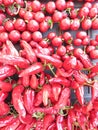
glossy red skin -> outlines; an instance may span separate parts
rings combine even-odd
[[[70,40],[72,40],[72,36],[71,33],[67,32],[66,31],[63,35],[63,37],[66,43],[67,42]]]
[[[66,4],[66,8],[70,8],[71,10],[74,9],[74,2],[70,1],[67,1]]]
[[[85,37],[82,42],[83,47],[84,46],[87,46],[88,45],[90,41],[89,37]]]
[[[40,30],[39,29],[39,23],[35,20],[30,20],[27,25],[27,29],[32,32]]]
[[[45,7],[46,11],[50,14],[54,13],[54,12],[56,8],[55,2],[53,1],[49,1],[46,5]]]
[[[24,31],[21,35],[22,40],[25,40],[27,42],[31,41],[31,33],[28,31]]]
[[[9,105],[4,102],[0,102],[0,108],[1,108],[0,112],[0,116],[1,116],[5,115],[9,113],[10,109]]]
[[[86,7],[82,7],[79,12],[79,14],[78,14],[80,18],[88,16],[89,12],[89,9]]]
[[[86,47],[86,52],[89,53],[91,52],[89,51],[95,50],[95,46],[91,45],[90,45]]]
[[[98,59],[98,50],[94,50],[90,51],[90,58],[94,59]]]
[[[92,29],[97,30],[98,28],[98,18],[97,18],[93,20],[92,23]]]
[[[6,6],[12,5],[14,2],[14,0],[2,0],[3,4]]]
[[[98,13],[98,12],[97,8],[91,8],[88,15],[89,15],[90,18],[94,18]]]
[[[92,26],[92,20],[88,18],[87,18],[83,20],[81,24],[82,29],[85,30],[89,30]]]
[[[24,18],[24,16],[26,12],[27,11],[23,8],[20,8],[19,13],[20,18]]]
[[[95,39],[98,43],[98,35],[97,36],[96,34]]]
[[[56,38],[55,36],[52,40],[52,45],[58,47],[62,45],[62,43],[63,43],[61,38],[56,36]]]
[[[49,45],[48,46],[49,42],[43,39],[39,42],[39,45],[44,48],[47,48]]]
[[[36,42],[40,42],[42,39],[42,33],[40,31],[36,31],[32,33],[32,39]]]
[[[77,31],[76,38],[78,38],[82,40],[86,37],[87,37],[87,33],[84,31],[79,31],[78,33]]]
[[[7,39],[8,41],[8,33],[7,32],[4,32],[0,33],[0,42],[4,42],[2,43],[6,42]]]
[[[0,81],[0,88],[2,91],[3,92],[10,92],[12,89],[12,84],[8,82],[6,82]]]
[[[9,34],[9,38],[11,41],[16,43],[16,42],[20,40],[21,35],[19,31],[17,30],[12,30]]]
[[[38,23],[39,21],[39,23],[43,21],[45,17],[44,13],[41,11],[39,11],[34,14],[34,18]]]
[[[59,46],[57,49],[57,54],[60,56],[62,56],[66,54],[66,47],[62,45],[63,46]]]
[[[8,21],[4,23],[4,26],[6,30],[10,32],[10,31],[14,30],[14,26],[13,21],[9,20]]]
[[[24,6],[24,0],[16,0],[14,1],[22,7]]]
[[[56,33],[55,32],[51,32],[47,34],[49,35],[47,36],[49,40],[52,40],[56,35]]]
[[[44,21],[42,21],[39,25],[40,31],[43,33],[48,31],[49,27],[49,26],[48,22]]]
[[[0,13],[0,27],[3,23],[3,22],[6,17],[4,13]]]
[[[32,10],[35,12],[40,11],[41,7],[41,5],[40,1],[36,0],[38,1],[34,0],[31,4]]]
[[[16,30],[21,31],[25,31],[26,29],[26,24],[24,20],[19,18],[20,19],[18,19],[14,22],[14,26]]]
[[[3,32],[5,32],[6,31],[4,27],[4,26],[1,25],[0,28],[0,33]]]
[[[61,19],[62,21],[63,16],[62,12],[58,11],[55,11],[52,16],[53,23],[54,22],[60,22]]]
[[[90,2],[86,2],[85,1],[84,6],[90,9],[92,8],[92,4]]]
[[[95,46],[97,46],[98,44],[96,37],[95,40],[91,39],[90,41],[90,45]],[[96,34],[96,36],[97,36],[97,35]]]
[[[80,25],[80,20],[78,18],[74,18],[76,19],[73,19],[73,21],[71,21],[70,29],[75,31],[79,29]]]
[[[70,14],[70,18],[75,19],[73,18],[77,18],[78,12],[76,9],[72,9],[74,10],[71,10]]]
[[[0,102],[2,102],[8,97],[8,93],[6,92],[0,91]]]
[[[76,46],[80,46],[82,44],[82,40],[78,38],[74,39],[74,45]]]
[[[33,19],[33,12],[29,11],[26,11],[23,16],[24,20],[27,20],[28,21]]]
[[[65,0],[58,0],[54,3],[56,4],[56,8],[61,11],[62,11],[66,8],[66,4]]]
[[[68,18],[64,18],[66,19],[62,19],[60,22],[60,26],[59,24],[61,30],[69,30],[70,28],[70,19]]]
[[[33,89],[37,89],[39,83],[37,78],[35,74],[32,74],[30,81],[30,87]]]

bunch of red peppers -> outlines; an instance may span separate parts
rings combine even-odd
[[[78,0],[78,2],[82,2],[80,8],[75,8],[75,1],[71,0],[41,1],[35,0],[31,1],[17,0],[0,0],[0,130],[98,130],[98,34],[93,39],[86,31],[91,29],[96,31],[98,28],[98,4],[97,0],[85,0],[83,4],[83,0]],[[91,98],[88,102],[84,96],[86,86],[91,90]],[[72,90],[76,98],[74,102],[72,100]],[[75,36],[73,36],[69,30],[74,31]]]

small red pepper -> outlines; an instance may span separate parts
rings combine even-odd
[[[30,76],[28,75],[23,77],[22,78],[22,84],[24,87],[28,87],[30,84]]]
[[[34,106],[39,106],[43,101],[43,91],[42,90],[40,91],[36,94],[34,102]]]
[[[0,66],[0,80],[2,80],[6,78],[15,74],[16,72],[16,68],[14,66],[8,65],[2,65],[4,66]]]
[[[23,97],[24,105],[28,113],[31,114],[34,104],[34,99],[35,95],[34,91],[30,89],[26,89],[24,92]]]
[[[19,56],[19,53],[18,52],[10,40],[8,40],[6,41],[7,53],[8,55]]]
[[[92,74],[93,73],[97,73],[98,71],[98,63],[95,64],[97,65],[94,65],[91,69]]]
[[[51,124],[51,122],[52,124],[55,119],[55,117],[56,116],[52,115],[47,114],[47,116],[46,114],[43,120],[43,128],[40,130],[47,130],[47,129]]]
[[[52,64],[53,65],[58,68],[62,67],[62,61],[58,59],[51,57],[53,56],[46,55],[39,53],[37,55],[38,59],[39,57],[40,59]]]
[[[0,55],[0,62],[6,64],[15,66],[16,65],[21,68],[26,68],[30,65],[29,64],[28,60],[25,59],[19,56],[5,55]]]
[[[25,76],[39,73],[43,71],[43,67],[41,63],[37,62],[33,64],[24,70],[19,74],[19,77],[21,77]]]
[[[32,63],[37,61],[37,59],[35,53],[32,48],[26,41],[22,40],[21,39],[20,44],[24,49],[26,53],[26,58]]]
[[[45,76],[44,72],[41,72],[39,82],[40,86],[44,85],[45,81]]]
[[[37,89],[39,84],[38,81],[38,80],[35,74],[32,74],[31,76],[30,83],[30,87],[33,89]]]
[[[49,79],[50,84],[57,83],[58,83],[65,86],[65,87],[69,87],[70,85],[70,81],[67,79],[63,77],[56,77]]]
[[[3,101],[1,102],[0,103],[0,116],[2,116],[8,114],[10,112],[10,108],[8,104],[7,104]]]
[[[22,94],[24,90],[24,87],[21,85],[19,85],[15,87],[12,92],[12,99],[13,105],[16,110],[19,114],[19,116],[26,117],[26,108],[25,110],[23,99]]]
[[[15,117],[12,115],[8,115],[2,118],[0,118],[0,128],[3,127],[7,126],[8,125],[9,125],[15,121]]]
[[[42,98],[44,106],[47,106],[48,104],[48,100],[51,95],[51,91],[52,93],[51,89],[51,85],[47,84],[46,83],[43,87],[42,92],[43,90],[43,95],[42,96],[43,100]]]
[[[4,92],[10,92],[12,89],[12,84],[8,82],[0,81],[0,89]]]
[[[62,89],[60,84],[54,83],[56,84],[52,84],[52,94],[55,101],[58,101],[61,91],[61,89]]]
[[[26,125],[21,123],[16,129],[17,130],[23,130]]]
[[[68,100],[70,96],[70,89],[68,88],[64,88],[62,91],[58,101],[54,106],[55,110],[56,108],[57,110],[62,108],[67,105]]]
[[[91,90],[92,96],[91,100],[94,101],[97,97],[98,99],[98,82],[96,81],[95,81],[92,86]]]
[[[84,87],[83,86],[79,86],[75,91],[75,93],[79,103],[82,105],[84,104]]]
[[[12,130],[10,129],[15,130],[16,130],[16,128],[20,125],[20,121],[18,117],[14,119],[16,120],[9,125],[4,128],[4,130]]]
[[[0,91],[0,102],[4,101],[6,99],[8,95],[8,93],[6,92]]]
[[[64,119],[64,117],[60,115],[58,115],[56,121],[57,130],[65,130],[63,128],[62,123]]]
[[[48,128],[47,130],[57,130],[56,125],[56,123],[52,123]]]
[[[19,121],[20,119],[21,123],[26,124],[31,124],[33,120],[32,115],[28,114],[27,113],[26,117],[23,117],[19,116]]]

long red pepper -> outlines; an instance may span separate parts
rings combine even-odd
[[[62,121],[63,123],[64,117],[60,115],[59,115],[58,114],[56,121],[57,130],[63,130]]]
[[[31,114],[32,110],[34,106],[34,99],[35,95],[34,91],[30,89],[26,89],[24,92],[23,97],[24,105],[27,111],[27,112]]]
[[[60,109],[67,105],[69,97],[70,97],[70,89],[68,88],[64,88],[62,91],[58,101],[54,106],[55,109]]]
[[[26,41],[22,40],[21,39],[20,43],[23,48],[24,48],[26,55],[27,59],[32,63],[37,61],[37,59],[35,53],[32,48]]]
[[[44,55],[40,53],[38,53],[37,55],[38,59],[39,57],[40,59],[52,64],[53,65],[58,68],[62,67],[62,61],[58,59],[54,58],[53,57],[48,55]]]
[[[37,89],[37,88],[39,84],[38,80],[35,74],[32,74],[31,76],[30,83],[30,87],[33,89]]]
[[[17,130],[23,130],[25,126],[26,125],[21,123],[16,129]]]
[[[12,89],[12,84],[8,82],[0,81],[0,89],[4,92],[10,92]]]
[[[0,91],[0,102],[4,101],[6,99],[8,95],[8,93],[6,92]]]
[[[6,115],[10,112],[10,108],[8,104],[3,101],[1,102],[0,103],[0,109],[1,107],[0,112],[0,116]]]
[[[12,92],[12,100],[14,107],[19,114],[20,116],[25,117],[26,115],[26,108],[25,110],[23,99],[22,94],[24,90],[24,87],[21,85],[19,85],[15,87]]]
[[[43,67],[41,63],[37,62],[33,64],[22,71],[19,75],[19,77],[21,77],[25,76],[39,73],[43,71]]]
[[[19,56],[19,53],[18,52],[11,41],[9,40],[6,41],[7,53],[8,55]]]
[[[57,83],[58,83],[65,86],[65,87],[69,87],[70,85],[70,81],[67,79],[63,77],[56,77],[49,79],[50,84]]]
[[[0,55],[0,62],[6,64],[15,66],[16,65],[21,68],[26,68],[30,65],[29,64],[28,60],[25,59],[19,56],[5,55]]]
[[[93,84],[91,89],[92,97],[91,98],[93,102],[97,97],[98,99],[98,82],[96,80]]]
[[[16,72],[16,68],[14,66],[8,65],[2,65],[4,66],[0,66],[0,80],[4,79],[15,74]]]

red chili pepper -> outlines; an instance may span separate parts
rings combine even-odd
[[[55,119],[55,117],[56,116],[52,115],[47,114],[47,116],[46,114],[43,120],[43,128],[40,130],[46,130],[51,124],[51,122],[52,124]]]
[[[52,93],[50,94],[52,94],[55,101],[58,101],[61,91],[61,85],[56,83],[54,84],[52,84]]]
[[[91,68],[92,66],[91,60],[89,59],[88,55],[83,52],[84,51],[79,49],[81,48],[77,49],[75,49],[74,52],[74,56],[75,56],[81,61],[85,68]]]
[[[75,69],[77,62],[77,61],[76,57],[72,56],[71,56],[66,59],[65,60],[63,64],[64,69],[67,70]]]
[[[26,117],[23,117],[19,116],[19,121],[20,119],[21,123],[26,124],[31,124],[33,120],[32,115],[28,114],[27,113]]]
[[[38,81],[38,80],[35,74],[32,74],[31,76],[30,83],[30,87],[33,89],[37,89],[39,84]]]
[[[37,61],[37,59],[35,53],[32,48],[26,41],[22,40],[21,39],[20,44],[24,49],[26,53],[26,58],[32,63]]]
[[[2,80],[6,78],[15,74],[16,72],[16,68],[14,66],[8,65],[2,65],[4,66],[0,66],[0,80]]]
[[[24,70],[19,74],[19,77],[21,77],[25,76],[39,73],[43,71],[43,67],[41,63],[37,62],[33,64]]]
[[[10,92],[12,89],[12,84],[8,82],[0,81],[0,89],[4,92]]]
[[[7,53],[8,55],[19,56],[19,53],[18,52],[10,40],[8,40],[6,41]]]
[[[3,101],[1,102],[0,103],[0,116],[2,116],[8,114],[10,112],[10,108],[8,104],[7,104]]]
[[[58,77],[60,77],[61,76],[66,78],[72,76],[73,72],[72,69],[66,72],[63,68],[57,68],[56,75]]]
[[[65,130],[63,128],[62,123],[64,119],[64,117],[60,115],[58,115],[56,121],[57,130]]]
[[[92,74],[93,73],[97,73],[98,71],[98,63],[95,64],[97,65],[94,65],[91,69]]]
[[[43,121],[42,120],[38,120],[36,123],[36,127],[35,130],[41,130],[43,126]]]
[[[73,74],[73,75],[75,79],[79,84],[83,84],[87,82],[88,80],[88,76],[85,74],[79,71],[77,71],[75,70]]]
[[[79,86],[76,90],[75,93],[79,103],[82,105],[84,104],[84,87],[83,86]]]
[[[56,123],[52,123],[48,128],[47,130],[57,130],[56,125]]]
[[[30,89],[26,89],[24,92],[23,98],[24,104],[25,107],[28,113],[31,114],[34,104],[34,99],[35,95],[34,91]]]
[[[97,97],[98,99],[98,82],[96,81],[95,81],[92,86],[91,90],[92,94],[92,99],[90,100],[94,101]]]
[[[0,118],[0,128],[3,127],[4,127],[11,124],[12,123],[16,120],[14,116],[12,115],[8,115],[2,118]]]
[[[26,125],[21,123],[16,129],[17,130],[23,130]]]
[[[22,78],[22,84],[24,87],[28,87],[30,84],[30,76],[28,75],[23,77]]]
[[[48,104],[48,100],[51,95],[52,90],[51,89],[51,85],[47,84],[46,83],[43,87],[42,92],[43,90],[43,95],[42,96],[43,100],[42,98],[44,106],[47,106]]]
[[[24,129],[25,130],[29,130],[35,128],[36,123],[36,119],[33,118],[33,119],[32,123],[26,125]]]
[[[40,86],[44,85],[45,81],[45,76],[44,72],[41,72],[39,82]]]
[[[9,125],[4,128],[4,130],[12,130],[10,129],[15,130],[16,130],[16,128],[20,125],[20,121],[19,118],[15,118],[15,121],[13,122]]]
[[[30,65],[29,64],[28,60],[25,59],[19,56],[5,55],[0,55],[0,62],[6,64],[15,66],[16,65],[21,68],[26,68]]]
[[[62,61],[58,59],[51,57],[53,56],[46,55],[39,53],[37,55],[38,59],[39,57],[40,59],[52,64],[53,65],[58,68],[62,67]]]
[[[49,79],[50,84],[57,83],[58,83],[65,86],[65,87],[69,87],[70,85],[70,81],[67,79],[63,77],[56,77]]]
[[[72,80],[71,83],[71,88],[76,89],[80,86],[78,82],[74,80]]]
[[[67,105],[68,100],[70,96],[70,89],[68,88],[64,88],[62,91],[58,101],[54,106],[55,110],[56,108],[57,110],[62,108]]]
[[[0,102],[4,101],[8,96],[8,93],[6,92],[0,91]]]
[[[42,90],[38,92],[35,97],[34,104],[35,106],[39,106],[43,101],[43,91]]]
[[[25,109],[22,95],[24,88],[22,85],[19,85],[15,87],[12,92],[12,99],[13,105],[16,110],[19,114],[20,116],[25,117],[26,117],[26,109]]]

